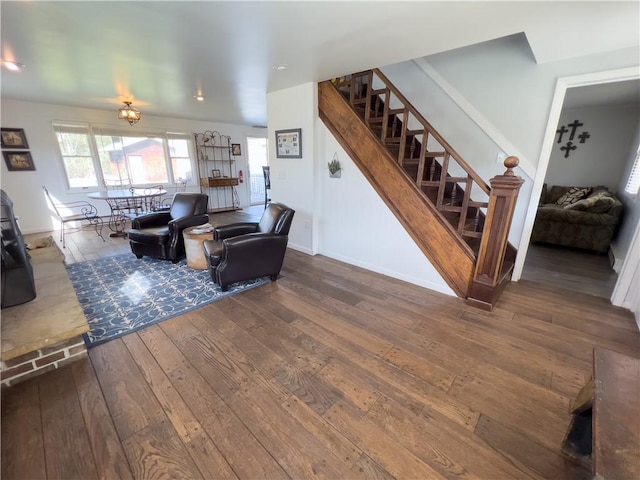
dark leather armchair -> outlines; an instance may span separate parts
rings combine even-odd
[[[169,211],[157,212],[140,215],[132,220],[132,228],[127,231],[129,237],[131,249],[138,259],[145,255],[156,258],[171,260],[176,264],[185,254],[185,250],[182,232],[186,227],[201,225],[209,221],[207,213],[208,195],[195,193],[176,193]]]
[[[218,227],[214,229],[214,240],[209,240],[204,242],[205,253],[209,263],[209,267],[212,280],[221,287],[222,291],[227,291],[229,285],[236,282],[268,276],[275,282],[281,269],[288,241],[288,235],[295,211],[282,204],[272,202],[265,210],[259,223],[237,223]]]

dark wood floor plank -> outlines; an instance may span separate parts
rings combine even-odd
[[[474,434],[486,442],[498,455],[507,459],[519,468],[531,475],[537,476],[544,479],[568,479],[578,478],[573,476],[577,472],[577,468],[571,468],[558,453],[546,448],[535,442],[531,442],[527,435],[509,428],[501,423],[486,415],[481,415]]]
[[[368,456],[394,477],[415,479],[420,478],[437,479],[446,478],[387,435],[371,421],[345,404],[338,402],[323,415],[334,427],[341,431],[362,450],[367,452]]]
[[[482,312],[455,298],[335,260],[289,250],[279,279],[90,350],[90,363],[72,365],[72,375],[49,383],[48,392],[64,387],[77,404],[70,423],[52,425],[58,429],[73,427],[75,438],[85,438],[83,460],[95,458],[97,477],[126,479],[128,462],[134,477],[275,478],[471,478],[552,478],[578,480],[581,471],[569,469],[560,452],[569,419],[568,405],[592,371],[591,349],[595,346],[640,357],[640,334],[633,315],[601,298],[522,280],[508,285],[494,312]],[[61,466],[46,471],[43,423],[47,408],[38,378],[2,391],[2,474],[8,478],[56,478]],[[127,239],[107,237],[105,243],[90,231],[69,234],[65,256],[67,263],[131,252]],[[237,219],[259,219],[263,206],[252,210],[212,215],[211,224],[230,223]],[[55,441],[61,460],[77,456],[77,446]],[[578,269],[573,273],[589,279],[589,269]]]
[[[46,474],[44,445],[42,427],[41,410],[38,379],[32,379],[2,391],[2,408],[1,435],[2,445],[1,478],[7,479],[26,480],[45,478]]]
[[[324,311],[320,311],[310,303],[304,300],[291,290],[287,290],[286,287],[272,294],[271,298],[293,310],[300,316],[305,318],[322,322],[322,326],[327,330],[342,338],[348,338],[357,346],[367,350],[376,355],[383,356],[392,349],[394,345],[392,342],[373,334],[367,330],[344,321],[340,316],[331,314]]]
[[[244,479],[262,478],[267,479],[286,479],[290,477],[265,449],[245,425],[192,366],[185,366],[169,372],[168,375],[173,385],[180,393],[186,403],[210,436],[237,476]]]
[[[282,407],[306,429],[318,439],[327,449],[331,451],[347,465],[355,466],[360,459],[362,452],[358,447],[313,410],[309,406],[294,395],[292,395],[282,403]]]
[[[134,433],[164,418],[164,414],[161,407],[121,339],[117,339],[90,349],[90,356],[108,406],[113,418],[115,426],[122,441]]]
[[[274,362],[264,362],[265,355],[261,355],[269,349],[263,346],[261,352],[257,354],[258,362],[247,353],[239,347],[229,338],[216,328],[221,322],[220,316],[213,318],[205,318],[205,315],[200,314],[194,316],[189,322],[196,327],[203,337],[213,344],[217,345],[237,368],[250,380],[260,385],[265,389],[270,391],[274,397],[284,400],[293,393],[280,383],[274,376],[287,362],[273,354],[265,357]],[[251,347],[255,347],[258,343],[252,343]],[[238,326],[236,330],[242,330]],[[250,335],[245,332],[246,337]]]
[[[164,411],[195,464],[205,478],[233,479],[237,477],[193,413],[188,407],[178,392],[173,386],[160,365],[157,357],[153,355],[149,348],[150,344],[157,351],[166,352],[169,358],[176,358],[167,347],[167,338],[160,329],[146,330],[144,335],[134,334],[123,337],[124,342],[162,406]]]
[[[246,385],[236,393],[234,400],[229,403],[230,408],[240,417],[245,419],[247,426],[261,443],[287,472],[293,478],[347,478],[351,473],[350,466],[328,449],[283,408],[269,393],[256,385]]]
[[[123,449],[118,439],[117,433],[91,363],[87,357],[70,365],[78,395],[82,414],[87,428],[88,436],[99,477],[107,479],[129,479],[133,478]]]
[[[370,419],[388,435],[442,475],[446,477],[462,477],[469,476],[470,471],[481,478],[530,478],[530,476],[506,462],[492,462],[491,457],[486,454],[480,446],[464,435],[451,435],[455,432],[444,422],[431,421],[428,417],[415,415],[387,397],[382,396],[369,411],[366,416]]]
[[[551,449],[562,444],[565,432],[570,420],[569,411],[562,417],[539,407],[527,397],[518,397],[517,392],[507,392],[503,389],[493,388],[491,384],[483,379],[475,377],[471,379],[457,378],[449,391],[452,397],[470,406],[482,414],[501,419],[507,426],[523,432],[539,443]],[[512,402],[517,399],[516,405]]]
[[[334,336],[319,325],[306,320],[295,320],[296,327],[319,340],[331,345],[334,349],[334,359],[339,358],[345,369],[361,369],[360,375],[365,375],[370,385],[392,397],[401,403],[416,403],[418,409],[425,405],[429,405],[455,421],[473,430],[479,414],[475,411],[438,388],[427,383],[397,368],[380,358],[357,348],[347,341]]]
[[[51,371],[38,378],[40,386],[40,401],[42,408],[42,420],[47,474],[48,478],[77,479],[85,480],[98,478],[98,474],[91,449],[72,373],[69,366]]]
[[[130,463],[133,467],[135,477],[140,479],[163,478],[171,479],[176,478],[201,479],[205,478],[201,474],[193,462],[168,419],[164,418],[136,432],[124,440],[123,444]]]

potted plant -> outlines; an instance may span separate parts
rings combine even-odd
[[[333,178],[340,178],[341,168],[339,161],[336,155],[335,154],[332,160],[332,161],[328,163],[328,168],[330,173],[330,177]]]

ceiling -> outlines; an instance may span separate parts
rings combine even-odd
[[[639,2],[502,2],[360,1],[348,2],[266,1],[258,2],[180,1],[76,2],[0,1],[2,58],[27,65],[18,73],[1,70],[1,97],[40,102],[114,110],[128,99],[145,114],[249,125],[267,125],[266,93],[305,83],[320,81],[352,72],[413,59],[524,31],[536,61],[540,63],[637,46],[639,41]],[[206,96],[204,103],[193,99],[198,92]],[[273,68],[286,63],[286,71]]]
[[[563,109],[569,108],[590,107],[595,107],[605,105],[635,105],[636,107],[640,105],[640,80],[630,80],[621,82],[600,84],[571,88],[567,89],[563,105]]]

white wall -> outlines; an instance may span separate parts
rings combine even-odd
[[[64,174],[52,125],[53,121],[68,121],[115,126],[126,130],[145,129],[189,132],[193,133],[208,130],[216,130],[226,135],[230,135],[234,143],[243,143],[246,135],[264,136],[264,130],[237,125],[204,122],[164,117],[156,117],[144,114],[140,123],[132,127],[116,119],[117,111],[116,105],[112,110],[88,109],[6,99],[2,99],[1,114],[3,127],[24,129],[36,170],[22,172],[8,171],[3,161],[0,182],[2,187],[12,199],[23,233],[30,233],[50,230],[58,227],[57,223],[51,218],[41,186],[46,185],[51,193],[62,202],[81,200],[88,200],[84,193],[67,193],[65,183]],[[248,182],[237,187],[241,206],[249,205]],[[246,170],[246,145],[242,145],[242,156],[235,157],[238,170]],[[108,215],[109,211],[106,203],[92,201],[99,209],[101,215]],[[199,188],[194,184],[188,189],[197,192]]]
[[[488,184],[490,179],[505,172],[504,163],[496,161],[498,153],[502,153],[502,149],[430,78],[415,62],[411,61],[380,68],[389,79],[439,133]],[[521,236],[527,207],[533,182],[519,167],[515,172],[525,180],[521,188],[509,237],[510,243],[517,245]],[[476,191],[471,196],[475,201],[483,201],[487,199]],[[512,152],[503,152],[510,156]]]
[[[640,49],[632,48],[542,64],[536,64],[524,35],[519,34],[426,57],[427,61],[471,103],[480,111],[535,164],[538,161],[557,78],[562,77],[636,66],[640,57]]]
[[[627,167],[630,146],[639,126],[638,109],[637,105],[610,105],[567,109],[563,109],[558,126],[565,126],[577,120],[584,125],[578,129],[572,142],[577,147],[565,159],[565,152],[559,149],[569,141],[569,134],[565,133],[560,144],[555,140],[545,180],[548,185],[580,186],[605,185],[610,191],[616,192]],[[576,136],[586,131],[591,136],[582,144]]]
[[[451,295],[454,293],[413,241],[406,231],[328,129],[322,123],[318,131],[319,155],[317,159],[320,183],[320,207],[317,212],[319,228],[319,251],[324,255],[377,272]],[[327,164],[333,157],[336,152],[342,168],[341,178],[330,178]]]
[[[313,82],[267,94],[268,129],[269,135],[269,157],[272,201],[284,203],[296,211],[289,236],[289,246],[306,253],[317,253],[317,247],[314,237],[314,213],[316,197],[316,178],[314,170],[315,146],[315,123],[317,119],[317,87]],[[301,128],[302,159],[283,158],[276,158],[275,132],[279,130],[297,129]]]
[[[290,247],[309,253],[319,253],[352,264],[452,295],[452,291],[429,262],[344,151],[319,119],[317,111],[317,84],[307,84],[268,94],[268,112],[269,138],[275,138],[275,131],[281,129],[302,128],[303,159],[275,159],[275,145],[270,141],[270,153],[272,200],[284,202],[296,210],[289,241]],[[343,169],[341,179],[330,179],[327,164],[336,152]]]

